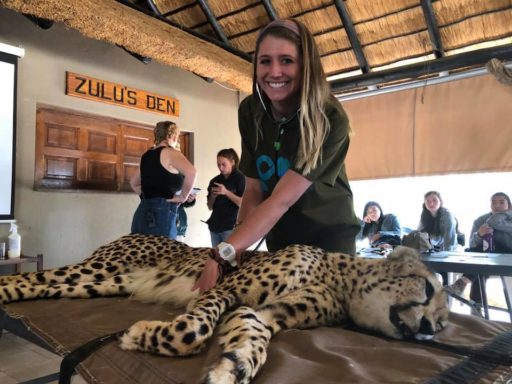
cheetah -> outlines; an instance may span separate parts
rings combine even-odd
[[[446,325],[449,313],[446,296],[440,283],[421,261],[416,251],[406,247],[398,247],[384,259],[365,259],[345,254],[328,252],[313,246],[293,245],[276,252],[252,252],[238,269],[227,275],[213,288],[201,294],[191,290],[210,254],[211,248],[194,248],[164,237],[132,234],[123,237],[99,248],[84,262],[51,270],[0,277],[0,303],[47,298],[87,298],[130,295],[135,299],[187,307],[187,311],[169,322],[155,321],[139,321],[127,329],[119,339],[120,347],[125,350],[138,350],[166,356],[184,356],[198,353],[205,347],[205,343],[217,330],[222,352],[217,362],[205,372],[203,383],[250,383],[265,362],[270,339],[281,330],[297,328],[304,329],[322,326],[342,326],[349,323],[397,339],[410,338],[429,339]]]

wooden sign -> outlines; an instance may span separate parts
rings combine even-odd
[[[132,88],[119,84],[109,82],[70,72],[66,72],[66,95],[82,98],[90,100],[153,112],[173,116],[179,116],[179,100],[172,98]]]

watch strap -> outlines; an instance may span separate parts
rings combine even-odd
[[[211,258],[217,262],[219,266],[219,274],[218,283],[222,280],[224,276],[236,270],[236,268],[231,266],[231,264],[226,260],[221,257],[219,252],[217,248],[215,247],[210,250],[209,257]]]

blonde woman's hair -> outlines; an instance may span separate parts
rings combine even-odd
[[[322,146],[330,131],[330,123],[325,112],[327,102],[331,97],[330,88],[325,75],[316,43],[314,38],[305,25],[294,19],[273,21],[263,29],[258,37],[254,56],[253,89],[253,94],[260,94],[257,83],[256,70],[259,50],[262,40],[269,35],[287,40],[295,44],[302,61],[302,81],[299,110],[300,138],[298,152],[295,165],[298,169],[302,169],[302,174],[307,175],[321,162],[322,154]],[[261,136],[261,123],[264,111],[260,108],[255,117],[255,122]],[[288,23],[296,23],[299,34],[293,26]]]
[[[179,129],[175,122],[169,121],[162,121],[157,123],[154,129],[154,140],[155,144],[165,141],[172,135],[179,134]]]

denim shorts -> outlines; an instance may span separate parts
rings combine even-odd
[[[175,240],[177,235],[176,221],[178,205],[175,203],[171,203],[163,198],[150,198],[148,199],[142,199],[137,208],[133,217],[131,229],[132,233],[148,234],[165,236]]]

